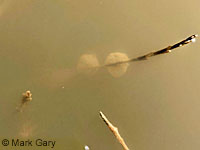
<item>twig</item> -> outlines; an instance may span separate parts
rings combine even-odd
[[[127,60],[128,61],[122,61],[110,64],[106,64],[104,65],[105,67],[110,66],[121,64],[130,62],[139,61],[145,60],[151,57],[156,56],[161,54],[165,54],[170,52],[174,49],[179,48],[177,47],[181,47],[188,44],[192,42],[195,42],[197,36],[198,38],[198,35],[197,35],[193,35],[189,37],[184,40],[182,40],[182,41],[175,44],[173,46],[169,46],[163,49],[153,52],[151,52],[142,56],[141,56]]]
[[[126,144],[122,137],[120,135],[118,131],[118,128],[112,125],[111,123],[101,111],[100,112],[100,116],[106,124],[111,131],[112,131],[119,143],[123,146],[124,150],[129,150],[129,149]]]

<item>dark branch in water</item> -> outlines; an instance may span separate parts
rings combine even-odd
[[[116,62],[118,63],[107,64],[103,66],[110,66],[117,65],[130,62],[139,61],[145,60],[151,57],[156,56],[161,54],[165,54],[170,52],[174,49],[179,48],[177,47],[181,47],[188,44],[192,42],[195,42],[196,38],[199,35],[193,35],[189,37],[184,40],[182,40],[182,41],[175,44],[171,46],[169,46],[163,49],[153,52],[151,52],[145,55],[137,57],[138,58],[133,58],[126,61]]]

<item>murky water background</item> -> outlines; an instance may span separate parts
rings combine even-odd
[[[199,39],[196,43],[178,49],[172,53],[152,58],[146,61],[133,63],[129,66],[127,72],[121,78],[113,78],[106,69],[101,69],[92,75],[77,74],[76,67],[81,54],[95,54],[102,65],[109,53],[116,52],[126,53],[130,58],[139,56],[175,43],[191,35],[200,33],[199,0],[184,1],[178,0],[171,1],[163,0],[159,1],[129,0],[125,1],[115,0],[47,0],[0,0],[0,114],[0,138],[16,138],[31,139],[42,138],[48,140],[57,140],[55,150],[65,149],[67,150],[84,149],[85,144],[89,146],[91,150],[118,150],[122,149],[112,134],[107,128],[99,116],[99,110],[103,111],[114,125],[118,127],[120,132],[130,149],[141,150],[189,150],[199,150],[200,128],[200,99],[200,78]],[[31,89],[33,99],[24,109],[23,113],[16,112],[15,108],[20,102],[22,93]],[[23,149],[35,149],[35,147],[27,147]]]

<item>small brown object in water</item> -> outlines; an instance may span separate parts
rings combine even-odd
[[[22,93],[23,98],[22,99],[22,103],[25,103],[32,100],[32,95],[30,91],[29,90],[24,93]]]

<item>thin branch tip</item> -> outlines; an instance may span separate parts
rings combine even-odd
[[[125,142],[119,133],[118,128],[113,125],[100,110],[100,115],[102,119],[110,130],[111,130],[114,135],[118,141],[122,146],[124,150],[129,150],[129,149]]]

